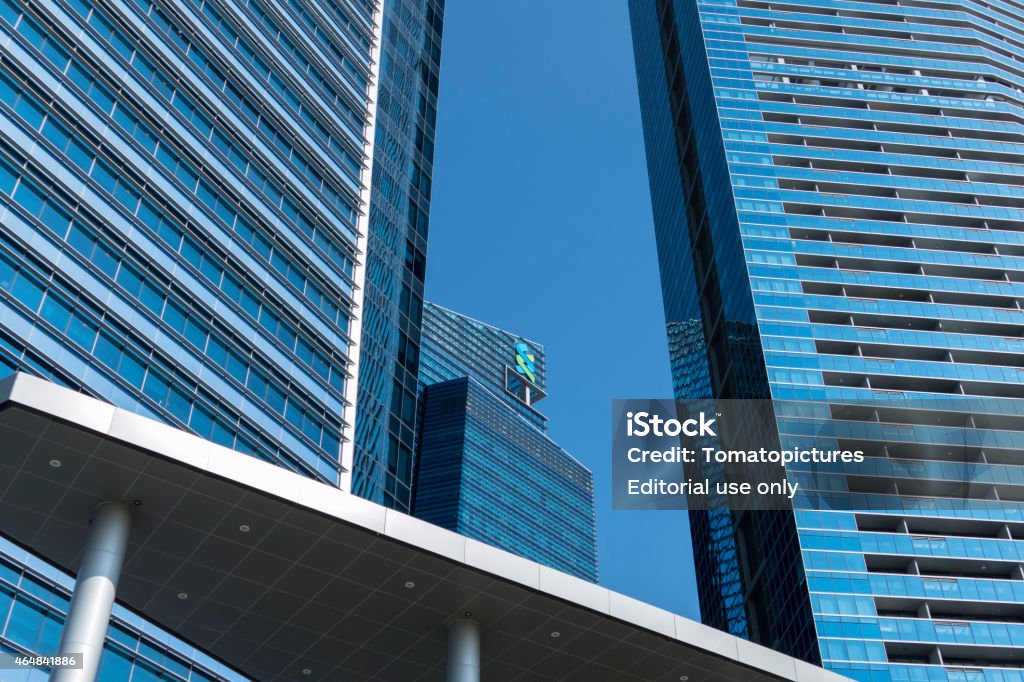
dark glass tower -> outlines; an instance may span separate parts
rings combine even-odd
[[[1020,532],[1021,497],[990,482],[1024,480],[1019,454],[1024,317],[1020,305],[1024,266],[1024,23],[1019,3],[808,0],[631,0],[630,9],[675,392],[679,398],[774,398],[861,409],[865,417],[847,417],[839,445],[865,450],[891,477],[884,490],[850,479],[834,492],[838,511],[803,510],[739,514],[725,509],[691,513],[702,613],[708,623],[863,680],[1020,680],[1024,639]],[[922,494],[922,481],[953,484],[966,472],[977,482],[967,502]],[[801,442],[797,420],[779,412],[777,433],[784,446]],[[965,421],[964,401],[974,397],[970,430],[941,428]],[[866,495],[877,501],[866,510],[851,502]]]
[[[417,401],[417,387],[423,295],[432,176],[444,0],[385,0],[376,128],[366,265],[367,269],[362,307],[362,337],[360,346],[355,446],[351,488],[356,494],[403,511],[410,510]]]
[[[414,514],[422,519],[589,581],[597,581],[596,536],[592,473],[544,434],[545,419],[533,405],[543,394],[546,367],[542,346],[428,302],[424,307],[423,344],[420,378],[422,388]]]

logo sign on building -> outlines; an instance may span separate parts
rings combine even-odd
[[[536,373],[535,356],[532,351],[526,343],[522,341],[518,341],[515,346],[516,350],[516,367],[517,371],[528,379],[532,383],[536,383]]]

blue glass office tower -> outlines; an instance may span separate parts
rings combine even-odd
[[[1021,508],[1014,481],[1022,480],[1020,422],[1004,416],[1021,414],[1024,319],[1020,304],[1024,274],[1024,7],[1016,2],[841,0],[631,0],[630,9],[675,391],[680,398],[770,398],[872,407],[840,444],[862,448],[895,474],[883,490],[857,480],[836,494],[885,496],[889,508],[859,511],[691,512],[704,621],[862,680],[1021,680],[1024,651]],[[920,480],[953,481],[964,472],[1008,486],[986,485],[966,504],[921,493]],[[967,431],[942,429],[965,415],[956,407],[972,397],[983,398],[981,413]],[[795,440],[794,420],[777,418],[782,444]]]
[[[543,348],[533,342],[428,302],[424,308],[420,381],[422,385],[414,513],[421,519],[595,583],[597,579],[596,536],[592,473],[544,434],[545,419],[533,405],[544,395],[545,367]]]
[[[383,42],[381,58],[366,263],[366,275],[362,301],[362,331],[358,367],[358,388],[351,490],[369,500],[408,512],[411,504],[420,336],[432,176],[444,0],[384,0]]]
[[[344,9],[296,3],[285,8],[227,3],[37,4],[30,9],[12,0],[3,5],[4,54],[2,137],[4,363],[7,370],[24,369],[328,482],[339,481],[341,441],[352,418],[346,407],[354,301],[362,272],[357,240],[364,169],[373,29],[371,7]]]
[[[400,333],[415,338],[422,279],[442,4],[434,0],[316,2],[312,0],[188,0],[49,0],[31,3],[0,0],[0,373],[28,371],[330,484],[351,487],[354,462],[365,472],[366,451],[376,463],[388,454],[373,437],[357,440],[354,429],[360,359],[370,366],[360,377],[390,407],[394,380],[415,394],[416,366],[400,375],[396,364],[374,365],[375,347],[401,358]],[[64,608],[59,573],[27,563],[3,548],[0,608],[6,620],[0,647],[23,652],[53,652]],[[222,670],[209,660],[192,672],[179,661],[201,655],[159,636],[146,640],[160,651],[141,654],[139,637],[157,630],[127,619],[127,646],[112,629],[108,647],[137,668],[131,679],[204,679],[202,670]],[[389,488],[377,475],[357,488],[367,498],[382,499]],[[102,662],[104,679],[128,679],[113,653]],[[396,427],[390,426],[411,451],[412,422]],[[373,400],[360,398],[371,416]]]

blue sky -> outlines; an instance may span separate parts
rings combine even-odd
[[[595,472],[601,581],[606,586],[693,618],[698,616],[688,529],[684,512],[613,512],[610,507],[610,417],[612,399],[671,397],[671,388],[626,0],[578,0],[499,2],[475,0],[447,0],[427,276],[427,299],[540,342],[547,352],[549,397],[540,406],[550,419],[550,435]]]

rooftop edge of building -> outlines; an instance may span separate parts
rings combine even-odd
[[[77,570],[92,510],[103,500],[138,500],[123,574],[118,586],[120,602],[247,675],[271,680],[316,679],[353,670],[355,652],[365,661],[382,661],[374,679],[442,679],[445,623],[469,613],[485,625],[484,672],[491,665],[496,681],[527,672],[541,676],[544,666],[604,680],[616,674],[641,678],[813,682],[838,682],[845,678],[653,606],[496,549],[144,417],[29,375],[15,374],[0,382],[0,432],[6,444],[0,462],[12,476],[0,499],[0,532],[66,570]],[[384,654],[359,645],[341,662],[339,629],[351,622],[380,622],[380,605],[340,587],[359,584],[402,607],[373,637],[394,629],[395,638],[416,619],[425,660],[406,660],[396,651]],[[594,657],[580,656],[578,648],[599,637],[629,640],[628,651],[606,651]],[[301,656],[280,656],[285,638],[321,632]],[[158,576],[146,569],[145,557],[153,553],[177,563],[173,572]],[[542,646],[544,656],[524,664],[519,652],[526,646]],[[249,545],[250,562],[227,551],[236,545]],[[260,621],[277,623],[275,632],[258,636]],[[209,621],[237,614],[229,628]],[[194,558],[197,545],[204,544],[203,567]],[[365,628],[343,630],[347,637],[360,637]],[[437,616],[436,627],[421,624]],[[415,667],[419,677],[403,677]]]

